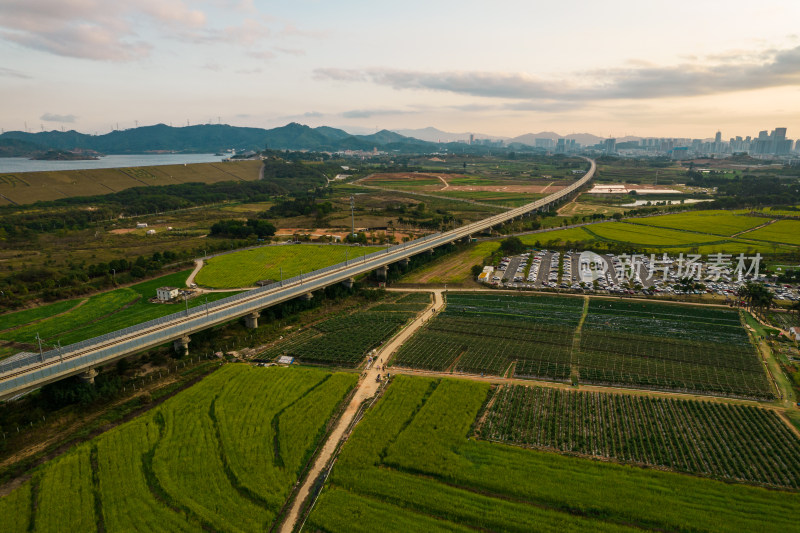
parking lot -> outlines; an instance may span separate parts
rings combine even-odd
[[[740,276],[731,265],[724,267],[701,261],[693,262],[695,270],[687,272],[688,266],[676,258],[656,257],[653,265],[651,256],[628,256],[575,251],[562,252],[549,250],[538,250],[515,256],[503,257],[492,275],[486,278],[487,283],[498,287],[518,289],[552,289],[611,294],[672,295],[691,295],[714,294],[735,300],[737,290],[753,277]],[[798,287],[769,281],[762,273],[757,280],[774,292],[776,300],[793,301],[800,300]]]

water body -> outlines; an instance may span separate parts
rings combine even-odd
[[[103,156],[96,160],[56,161],[38,160],[32,160],[25,158],[0,158],[0,173],[32,172],[39,171],[72,170],[136,167],[143,166],[152,166],[195,163],[219,162],[230,156],[228,155],[200,154],[132,154],[130,155],[111,155]]]

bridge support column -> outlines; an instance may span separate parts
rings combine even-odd
[[[302,299],[306,301],[309,301],[313,299],[313,295],[311,292],[307,292],[301,296]]]
[[[406,266],[407,268],[410,263],[410,262],[409,258],[404,258],[399,261],[399,262],[401,266],[405,268]]]
[[[190,340],[190,336],[184,336],[175,340],[173,343],[173,347],[176,353],[180,356],[184,356],[188,354],[188,348]]]
[[[98,372],[93,368],[82,373],[78,376],[81,382],[89,384],[94,384],[95,377],[98,375]]]
[[[354,277],[350,277],[345,280],[342,281],[342,283],[348,290],[353,288],[355,281]]]
[[[381,279],[386,280],[388,275],[388,268],[387,266],[383,266],[376,269],[376,273],[378,278]]]
[[[254,312],[245,316],[245,326],[249,329],[258,329],[258,319],[260,316],[260,312]]]

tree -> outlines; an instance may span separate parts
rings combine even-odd
[[[482,269],[481,265],[476,265],[471,266],[471,273],[474,278],[476,278],[482,273]]]
[[[525,248],[524,244],[519,237],[512,236],[505,239],[501,242],[500,249],[504,254],[509,255],[516,255],[524,252]]]

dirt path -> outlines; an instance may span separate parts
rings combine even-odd
[[[454,373],[446,373],[434,371],[418,370],[407,368],[392,366],[390,370],[392,374],[400,374],[413,376],[436,377],[443,377],[476,381],[499,384],[508,384],[545,387],[550,388],[588,391],[606,393],[616,393],[637,396],[645,396],[675,399],[682,399],[720,403],[754,406],[782,413],[786,410],[777,405],[754,400],[749,400],[726,397],[631,388],[597,385],[580,384],[577,388],[568,383],[533,379],[529,378],[509,378],[497,376],[481,376],[476,374]]]
[[[204,259],[195,259],[195,267],[191,274],[188,277],[186,281],[186,287],[191,287],[194,282],[195,277],[204,265]]]
[[[772,219],[767,222],[763,224],[750,229],[745,230],[737,233],[731,236],[731,238],[734,238],[739,236],[745,233],[753,232],[754,231],[765,227],[776,222],[777,222],[778,219]]]
[[[417,318],[386,344],[382,348],[375,357],[377,363],[365,372],[365,376],[359,382],[357,389],[350,402],[323,446],[312,467],[303,481],[285,520],[281,526],[280,531],[284,533],[291,533],[299,517],[299,513],[303,504],[308,497],[312,486],[331,459],[340,442],[347,437],[346,431],[357,413],[362,403],[375,395],[379,387],[380,383],[376,381],[376,377],[383,372],[380,368],[399,347],[428,319],[437,311],[441,309],[443,302],[441,290],[426,292],[434,292],[434,303],[419,314]]]
[[[449,188],[449,183],[441,176],[437,176],[437,177],[444,185],[444,187],[440,190],[445,190]]]

